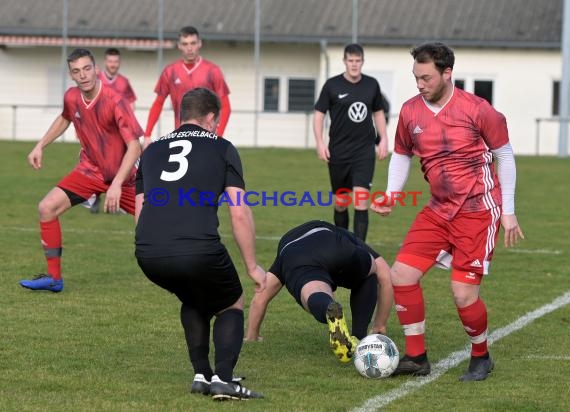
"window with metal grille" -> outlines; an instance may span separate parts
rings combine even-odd
[[[474,94],[485,99],[492,105],[493,103],[493,82],[488,80],[474,80]]]
[[[559,113],[560,95],[560,81],[553,81],[552,100],[552,115],[555,116],[559,116],[560,112]]]
[[[306,112],[314,110],[315,98],[315,80],[311,79],[289,79],[288,84],[288,111],[291,112],[300,112],[298,111]]]
[[[279,109],[279,78],[265,78],[264,83],[264,103],[263,110],[267,112],[277,112]]]

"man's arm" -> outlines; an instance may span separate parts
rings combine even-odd
[[[138,139],[127,142],[127,149],[124,155],[120,166],[115,177],[107,190],[105,198],[104,211],[107,212],[114,213],[118,211],[120,207],[120,201],[123,183],[128,177],[130,175],[135,163],[140,156],[141,152],[141,147]]]
[[[155,100],[152,105],[148,115],[147,124],[145,129],[144,138],[143,150],[149,145],[151,141],[151,137],[153,129],[161,113],[166,97],[167,96],[157,95]]]
[[[386,119],[384,111],[380,110],[373,113],[374,118],[374,122],[377,132],[380,137],[380,141],[377,150],[377,155],[379,160],[383,160],[387,156],[388,152],[388,142],[386,126]]]
[[[518,223],[515,213],[515,202],[516,168],[513,150],[511,145],[508,143],[499,148],[491,150],[497,160],[498,166],[498,176],[501,187],[502,199],[502,209],[501,224],[504,230],[504,246],[509,247],[513,246],[518,242],[519,238],[524,240],[524,235]]]
[[[313,119],[313,129],[315,140],[318,159],[328,162],[330,158],[330,153],[328,148],[324,141],[323,130],[324,120],[326,114],[315,109]]]
[[[231,107],[229,97],[228,95],[221,97],[220,102],[221,102],[220,117],[217,129],[216,130],[216,134],[219,136],[223,136],[226,127],[231,113]]]
[[[66,131],[70,124],[70,121],[59,115],[53,122],[44,135],[37,143],[33,149],[29,154],[27,158],[29,163],[33,168],[37,170],[42,167],[43,149],[54,141]]]
[[[266,313],[269,302],[276,296],[283,286],[277,277],[272,272],[267,272],[267,286],[265,290],[254,295],[250,304],[248,318],[248,322],[245,340],[248,341],[258,341],[262,340],[260,334],[260,328]]]
[[[379,195],[379,198],[373,199],[370,206],[371,210],[383,216],[386,216],[390,214],[393,206],[392,201],[392,192],[401,192],[404,187],[408,177],[411,164],[411,157],[394,152],[393,151],[389,165],[388,180],[385,198]]]
[[[255,283],[255,292],[258,293],[264,291],[266,284],[266,275],[262,268],[257,264],[255,248],[255,227],[251,210],[243,201],[244,195],[244,190],[237,187],[226,187],[226,192],[230,198],[229,207],[229,211],[233,234],[235,240],[237,244],[246,267],[248,274]]]
[[[386,261],[382,257],[378,257],[373,262],[371,271],[377,278],[378,283],[377,298],[377,305],[376,312],[373,324],[372,333],[378,333],[386,335],[387,329],[387,323],[393,303],[393,288],[390,273],[390,268]]]

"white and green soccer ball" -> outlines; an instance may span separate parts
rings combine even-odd
[[[397,347],[393,341],[385,335],[377,334],[373,334],[365,337],[358,344],[354,353],[354,364],[357,370],[362,376],[372,379],[377,379],[389,377],[394,371],[398,365],[399,361],[399,352]]]

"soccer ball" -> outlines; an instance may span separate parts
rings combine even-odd
[[[358,372],[364,377],[374,379],[386,378],[392,374],[398,365],[399,361],[399,352],[397,347],[393,341],[386,336],[379,334],[373,334],[367,336],[360,341],[356,348],[354,355],[354,364]]]

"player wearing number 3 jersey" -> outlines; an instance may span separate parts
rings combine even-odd
[[[251,211],[247,205],[236,200],[245,189],[240,158],[236,149],[230,142],[214,134],[220,113],[220,100],[211,90],[198,88],[186,93],[182,99],[180,117],[183,123],[179,128],[150,145],[142,155],[136,179],[136,255],[139,265],[149,280],[176,295],[182,303],[181,317],[191,362],[196,373],[191,391],[211,395],[216,399],[237,399],[262,397],[258,394],[232,382],[233,371],[240,353],[244,335],[243,290],[236,270],[218,232],[217,202],[200,202],[200,193],[214,192],[216,200],[224,191],[230,200],[228,204],[233,232],[249,275],[256,284],[256,292],[265,289],[266,274],[257,264],[255,252],[255,229]],[[161,202],[162,197],[176,197],[180,189],[186,193],[190,189],[195,189],[189,197],[194,201],[179,201]],[[214,368],[209,363],[210,322],[214,315],[213,340],[215,349]]]

